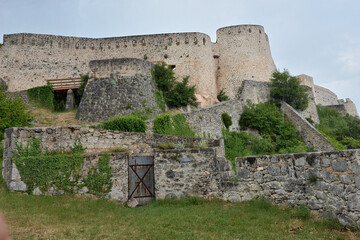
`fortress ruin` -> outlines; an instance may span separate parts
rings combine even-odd
[[[19,91],[46,84],[46,79],[59,79],[77,77],[81,74],[93,73],[102,78],[101,73],[107,73],[112,71],[129,73],[139,71],[128,66],[113,66],[120,69],[109,69],[109,65],[105,65],[99,68],[89,66],[90,61],[99,60],[125,58],[135,58],[145,60],[153,63],[164,62],[172,67],[177,77],[190,76],[189,85],[196,85],[196,95],[198,102],[205,106],[212,105],[217,102],[217,95],[223,88],[227,95],[232,99],[239,95],[243,80],[250,80],[267,83],[276,67],[272,58],[268,36],[261,25],[236,25],[217,29],[217,42],[213,43],[207,34],[196,32],[159,34],[104,38],[88,38],[22,33],[4,35],[4,43],[0,51],[0,78],[3,84],[7,85],[10,92]],[[310,88],[317,104],[328,105],[344,105],[341,109],[350,114],[357,115],[356,106],[349,100],[345,101],[338,101],[336,95],[329,90],[314,85],[312,78],[308,76],[301,79],[302,83]]]

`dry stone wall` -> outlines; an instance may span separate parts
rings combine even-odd
[[[321,216],[328,217],[336,217],[342,224],[360,228],[360,171],[359,150],[348,150],[337,152],[324,152],[301,154],[296,154],[265,156],[248,157],[236,159],[236,164],[238,175],[238,186],[231,189],[235,189],[239,186],[247,189],[247,194],[251,197],[259,196],[267,198],[278,204],[285,204],[293,206],[306,206],[312,210],[317,211]]]

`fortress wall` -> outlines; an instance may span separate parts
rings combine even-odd
[[[315,100],[316,104],[319,104],[323,106],[330,105],[337,105],[338,103],[338,99],[337,95],[328,89],[325,88],[317,85],[314,85],[315,96]]]
[[[359,117],[359,115],[357,111],[356,105],[353,103],[351,99],[347,98],[346,97],[345,102],[343,99],[339,99],[338,102],[340,105],[344,106],[345,112],[345,114],[348,114],[352,116],[356,116]]]
[[[0,76],[9,86],[9,91],[18,91],[45,84],[45,79],[57,78],[76,77],[90,71],[89,66],[89,62],[93,60],[117,58],[136,58],[143,59],[153,62],[158,62],[163,61],[171,65],[175,65],[175,72],[176,76],[181,76],[190,75],[189,83],[197,85],[197,93],[203,95],[216,96],[217,92],[216,85],[216,68],[213,56],[211,40],[208,35],[200,33],[176,33],[172,34],[163,34],[96,39],[33,34],[18,34],[4,35],[4,45],[0,50]]]
[[[217,85],[219,91],[224,88],[229,97],[234,98],[243,80],[269,81],[273,72],[276,68],[271,55],[268,38],[262,26],[254,25],[241,25],[221,28],[217,31],[217,42],[219,54],[218,79]]]

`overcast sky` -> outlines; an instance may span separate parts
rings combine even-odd
[[[221,27],[232,25],[247,24],[254,24],[263,25],[269,37],[273,59],[278,69],[288,69],[292,75],[296,75],[304,73],[313,77],[316,84],[326,87],[335,92],[339,98],[350,97],[360,109],[360,0],[215,0],[120,0],[0,0],[0,43],[3,34],[23,32],[88,37],[106,37],[176,32],[202,32],[211,36],[212,41],[216,41],[216,30]]]

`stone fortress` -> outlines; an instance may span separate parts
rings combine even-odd
[[[79,118],[88,121],[100,121],[94,117],[126,114],[129,110],[141,109],[145,104],[152,108],[156,105],[152,98],[155,87],[150,71],[154,63],[163,61],[171,66],[178,77],[190,75],[190,84],[197,86],[197,98],[202,107],[183,114],[199,136],[209,136],[203,139],[171,136],[148,133],[130,133],[75,126],[28,128],[9,128],[5,130],[3,176],[8,188],[13,191],[26,191],[27,187],[12,158],[17,142],[25,144],[34,136],[41,139],[41,149],[58,150],[68,149],[78,139],[87,150],[81,174],[85,178],[92,168],[97,168],[100,156],[113,147],[124,147],[127,152],[111,153],[109,164],[113,174],[112,181],[113,185],[106,197],[124,203],[131,199],[130,182],[130,159],[135,158],[152,157],[154,196],[157,200],[169,197],[183,197],[189,194],[205,198],[216,197],[233,202],[249,200],[255,197],[265,197],[276,203],[298,206],[304,205],[324,216],[336,217],[342,224],[360,228],[360,150],[335,151],[334,146],[304,118],[311,117],[315,123],[319,123],[316,104],[333,107],[344,114],[359,115],[351,99],[339,100],[334,92],[314,84],[312,77],[303,74],[298,76],[302,85],[307,87],[310,99],[309,108],[299,113],[286,103],[282,103],[281,109],[288,120],[292,122],[307,146],[314,148],[320,152],[237,158],[235,162],[236,174],[231,163],[224,158],[225,150],[222,135],[221,113],[227,112],[233,119],[231,130],[239,130],[238,120],[247,99],[257,103],[270,100],[270,77],[276,68],[271,56],[268,38],[262,26],[250,25],[240,25],[218,29],[216,43],[212,43],[208,35],[199,33],[164,34],[96,39],[30,34],[12,34],[4,36],[4,45],[0,50],[0,84],[5,83],[11,93],[46,84],[46,79],[77,77],[91,71],[99,80],[90,82],[86,88],[78,112]],[[159,146],[168,141],[185,146],[180,149],[161,150]],[[218,104],[216,96],[223,88],[232,99]],[[45,193],[36,188],[32,194],[58,195],[64,192],[60,189],[51,189]],[[208,148],[184,147],[188,144],[197,147],[204,140]],[[89,196],[85,188],[74,191]],[[316,178],[316,182],[309,182],[310,177]],[[121,104],[129,107],[121,108]]]
[[[142,59],[154,63],[163,61],[172,67],[177,77],[190,76],[189,83],[196,86],[197,90],[196,94],[198,101],[203,106],[208,106],[217,102],[217,95],[222,88],[232,100],[237,96],[244,80],[251,80],[263,82],[268,82],[276,67],[272,58],[268,37],[261,25],[238,25],[217,29],[217,43],[213,43],[208,35],[201,33],[175,33],[105,38],[85,38],[23,33],[4,35],[4,44],[0,51],[0,77],[7,85],[10,92],[19,91],[46,84],[46,79],[53,79],[77,77],[81,74],[96,71],[97,77],[101,77],[101,72],[121,69],[93,69],[89,68],[89,62],[95,60],[126,58],[133,58]],[[308,77],[302,83],[311,88],[315,98],[315,102],[324,105],[344,105],[343,110],[357,116],[356,108],[350,100],[338,102],[336,95],[329,90],[314,85],[312,79]]]

